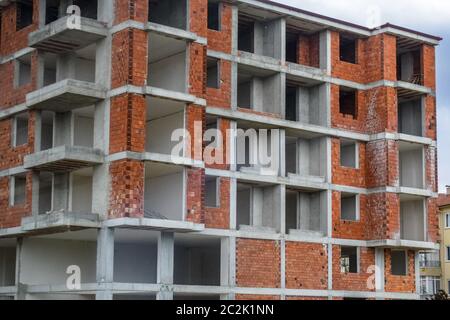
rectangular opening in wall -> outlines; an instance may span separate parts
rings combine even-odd
[[[187,0],[149,0],[149,21],[152,22],[172,27],[185,30],[187,29]]]
[[[59,16],[60,6],[60,0],[46,0],[46,16],[45,23],[48,24],[49,24],[57,20],[58,20]]]
[[[31,54],[28,54],[21,57],[16,60],[15,81],[15,86],[16,88],[21,87],[27,85],[31,83],[32,74],[31,65]]]
[[[286,120],[297,121],[304,123],[326,126],[328,122],[328,115],[326,97],[328,93],[326,84],[319,84],[290,76],[288,76],[286,80],[286,112],[285,116]]]
[[[75,213],[89,214],[92,213],[93,187],[93,168],[85,168],[71,173],[71,211]]]
[[[220,87],[220,60],[215,58],[208,57],[207,60],[207,87],[210,88],[219,89]]]
[[[16,270],[16,252],[15,241],[6,240],[2,240],[0,243],[0,287],[15,286]]]
[[[55,83],[56,81],[57,68],[56,64],[57,58],[58,58],[56,54],[48,53],[43,53],[43,59],[44,69],[43,82],[40,87],[44,87]]]
[[[399,142],[399,160],[400,182],[400,186],[404,187],[422,189],[424,188],[424,150],[422,145],[418,144],[403,142]]]
[[[175,234],[174,261],[174,283],[182,285],[192,285],[215,286],[220,286],[221,257],[221,242],[220,238],[210,237],[201,237],[185,234]]]
[[[92,44],[75,52],[76,57],[75,57],[73,62],[75,63],[74,78],[77,80],[95,83],[96,81],[96,48],[97,50],[96,44]],[[72,78],[70,74],[67,74],[68,78]]]
[[[25,174],[21,174],[19,175],[13,176],[10,181],[11,185],[10,187],[11,189],[11,206],[25,205],[26,201],[26,176]]]
[[[298,55],[298,37],[297,33],[287,31],[286,34],[286,61],[288,62],[297,63],[299,62]]]
[[[402,195],[400,199],[400,236],[402,240],[421,241],[425,241],[426,239],[425,235],[426,227],[426,212],[424,199],[419,197],[407,196]]]
[[[251,221],[252,201],[252,189],[251,185],[241,183],[237,183],[237,200],[236,204],[237,216],[237,226],[244,225],[250,225]]]
[[[73,136],[75,146],[81,146],[91,148],[93,148],[94,142],[94,121],[95,113],[94,106],[88,106],[90,107],[81,108],[74,111],[74,119],[73,125],[74,127],[73,132],[74,138]]]
[[[403,44],[398,41],[397,48],[397,80],[403,81],[419,85],[423,85],[423,70],[421,61],[422,59],[421,51],[419,45],[414,46]]]
[[[244,15],[240,14],[238,20],[238,50],[247,52],[254,53],[254,23],[252,19]]]
[[[339,89],[339,109],[341,114],[346,115],[352,116],[355,120],[356,119],[358,114],[357,111],[357,90],[349,88],[341,87]]]
[[[258,68],[239,65],[238,70],[237,104],[238,108],[244,108],[256,111],[281,115],[281,75],[272,71]]]
[[[358,248],[356,247],[352,247],[342,246],[341,248],[340,265],[340,269],[341,273],[357,273],[359,272],[358,261]]]
[[[146,137],[145,141],[146,151],[161,154],[171,154],[175,147],[179,145],[183,136],[181,132],[176,138],[180,140],[172,141],[172,135],[176,130],[184,128],[185,112],[185,104],[177,101],[157,98],[150,96],[146,96],[147,106],[147,110],[146,114],[147,118],[146,127]],[[185,155],[183,146],[176,155],[181,157]]]
[[[83,17],[97,20],[98,14],[98,0],[73,0],[73,5],[74,5],[78,6],[81,10],[81,16]]]
[[[220,203],[219,204],[220,196],[219,192],[220,188],[220,178],[212,176],[206,176],[205,187],[205,198],[206,206],[211,208],[215,208],[219,207]]]
[[[122,229],[116,229],[114,237],[114,281],[120,283],[156,283],[157,279],[158,239],[159,232],[155,231]]]
[[[358,195],[345,193],[341,193],[341,220],[348,221],[355,221],[359,220],[359,206],[358,201],[359,199]]]
[[[23,113],[16,116],[15,117],[13,121],[13,130],[12,134],[13,138],[13,146],[15,147],[22,146],[28,144],[28,135],[29,117],[28,113]]]
[[[221,14],[220,9],[220,3],[215,1],[209,0],[208,1],[208,29],[213,30],[220,31],[220,27],[221,23],[220,18]]]
[[[353,168],[358,168],[359,162],[358,151],[358,143],[354,141],[344,139],[340,139],[340,163],[342,167]]]
[[[291,235],[299,232],[303,233],[307,233],[310,235],[322,236],[325,230],[326,210],[327,203],[326,196],[326,192],[320,191],[308,191],[293,189],[286,189],[286,229]]]
[[[49,111],[42,111],[41,114],[41,151],[47,150],[53,148],[53,139],[54,117],[54,113]]]
[[[26,27],[31,25],[33,22],[33,0],[20,0],[16,1],[16,31],[18,31]]]
[[[53,175],[50,173],[44,172],[40,172],[39,175],[39,210],[39,214],[46,214],[52,211],[52,197]]]
[[[398,106],[398,131],[405,134],[417,136],[423,136],[423,123],[424,119],[423,115],[422,100],[420,97],[419,99],[407,100],[403,100],[399,99]]]
[[[401,276],[405,276],[408,274],[407,271],[407,255],[406,251],[402,250],[403,251],[392,250],[391,253],[391,271],[392,275]]]
[[[340,52],[340,60],[346,62],[354,64],[358,63],[357,48],[357,38],[353,36],[345,34],[340,34],[340,48],[339,46]]]
[[[321,137],[308,139],[307,138],[287,136],[286,138],[285,151],[286,152],[285,159],[285,166],[286,175],[295,178],[298,176],[312,178],[318,181],[324,181],[326,174],[327,148],[326,139]]]
[[[183,40],[179,40],[152,33],[150,33],[149,36],[148,59],[149,63],[148,68],[148,73],[147,84],[151,86],[174,91],[182,92],[186,92],[187,88],[186,67],[187,43]]]
[[[183,167],[158,163],[149,163],[145,163],[144,202],[144,213],[146,218],[153,219],[184,221],[185,197],[185,174]]]

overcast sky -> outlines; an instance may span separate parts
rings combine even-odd
[[[444,191],[446,184],[450,185],[450,92],[449,88],[450,62],[450,1],[445,0],[330,0],[272,0],[274,1],[355,23],[365,26],[374,27],[388,22],[445,38],[437,49],[437,78],[438,82],[437,95],[438,121],[438,144],[439,166],[439,180],[440,192]]]

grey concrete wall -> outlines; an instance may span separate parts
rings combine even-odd
[[[93,180],[92,176],[81,175],[74,173],[72,176],[72,189],[71,187],[72,193],[71,204],[72,210],[70,210],[74,212],[85,213],[92,213],[93,184]]]
[[[153,211],[162,215],[171,220],[176,220],[181,221],[183,218],[183,182],[183,172],[173,174],[165,175],[157,177],[145,179],[145,210]]]
[[[158,4],[154,6],[150,6],[149,11],[149,21],[173,27],[182,29],[186,29],[187,19],[187,4],[186,0],[166,0],[162,1],[158,1]]]
[[[149,121],[147,122],[146,133],[146,151],[151,152],[166,154],[170,154],[174,146],[178,144],[178,141],[172,142],[171,140],[172,132],[177,129],[184,128],[184,112],[178,112],[178,113],[169,115]]]
[[[326,140],[323,138],[317,138],[313,139],[299,139],[298,144],[299,174],[303,176],[317,176],[326,177],[326,154],[327,156]]]
[[[168,57],[160,60],[153,63],[149,64],[148,81],[148,85],[165,89],[170,90],[182,92],[186,92],[186,52],[182,52]]]
[[[121,242],[115,244],[114,253],[114,281],[121,283],[156,283],[157,275],[157,248],[156,244],[133,243],[135,242],[127,243],[119,243]]]
[[[417,99],[419,100],[414,100],[400,103],[398,108],[399,132],[412,135],[419,136],[423,136],[423,122],[422,103],[421,99]]]
[[[16,256],[16,247],[0,247],[0,287],[11,286],[15,286],[15,278]]]
[[[424,241],[425,228],[424,203],[421,199],[416,201],[402,201],[400,205],[401,212],[400,210],[401,219],[400,217],[401,227],[401,239],[407,240]]]
[[[76,146],[93,147],[94,141],[94,119],[89,117],[75,115],[74,120],[74,145]]]
[[[424,184],[423,167],[423,149],[413,149],[415,150],[401,151],[400,154],[400,185],[404,187],[419,188],[423,188]]]

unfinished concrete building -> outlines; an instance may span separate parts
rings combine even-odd
[[[0,298],[10,299],[419,299],[419,250],[438,250],[436,151],[435,49],[441,38],[387,24],[374,30],[264,0],[0,0]],[[278,129],[279,166],[269,175],[263,175],[248,163],[210,164],[188,144],[182,147],[176,162],[171,154],[177,143],[172,141],[173,130],[184,129],[193,134],[199,121],[201,132],[214,127],[224,133],[217,145],[232,159],[238,158],[236,138],[225,134],[228,129]]]

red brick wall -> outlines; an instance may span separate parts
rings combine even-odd
[[[239,287],[251,287],[274,288],[280,288],[280,245],[278,241],[245,239],[239,238],[236,242],[236,285]]]
[[[320,35],[321,34],[317,33],[309,36],[304,35],[300,35],[297,42],[298,58],[298,63],[302,65],[318,68],[320,67]]]
[[[0,54],[4,56],[11,54],[17,51],[28,47],[28,34],[36,30],[38,26],[39,14],[38,12],[39,8],[39,0],[33,0],[33,23],[25,28],[20,30],[16,31],[16,5],[12,4],[8,6],[3,8],[1,13],[2,17],[1,22]]]
[[[375,250],[372,248],[368,248],[360,247],[360,272],[356,274],[349,273],[347,274],[340,272],[340,265],[341,247],[334,245],[333,248],[333,289],[336,290],[359,291],[374,291],[374,289],[369,289],[367,285],[367,280],[374,274],[366,272],[370,266],[375,265]]]
[[[423,82],[424,86],[434,89],[436,89],[436,77],[435,64],[436,66],[435,59],[435,47],[425,44],[421,47],[422,64],[422,68],[424,77]]]
[[[440,241],[439,219],[439,213],[437,205],[437,200],[434,198],[430,198],[426,200],[427,205],[428,231],[428,237],[427,241],[436,242]]]
[[[228,108],[231,108],[231,62],[226,60],[220,60],[220,88],[206,88],[206,95],[208,107],[209,106]]]
[[[205,207],[205,225],[207,228],[228,229],[230,228],[230,178],[220,178],[220,189],[219,193],[220,197],[220,202],[219,207],[215,208],[211,207]]]
[[[414,251],[408,251],[408,264],[407,269],[409,274],[405,276],[397,276],[391,274],[391,249],[385,249],[385,292],[395,292],[414,293],[416,292],[415,279],[415,255]]]
[[[110,127],[110,152],[111,154],[124,151],[130,151],[141,152],[145,151],[146,104],[146,100],[144,96],[133,94],[125,94],[120,96],[114,97],[111,100]]]
[[[371,240],[392,239],[400,239],[400,202],[399,195],[392,193],[375,193],[368,195],[367,208],[368,220],[367,227],[367,238]]]
[[[338,31],[331,31],[331,56],[332,76],[347,80],[356,82],[363,83],[365,75],[363,67],[365,63],[365,57],[364,53],[365,49],[365,41],[361,40],[361,39],[357,41],[357,64],[347,63],[349,62],[340,61],[340,39]]]
[[[351,115],[345,115],[340,112],[340,104],[339,99],[340,95],[339,86],[332,84],[331,87],[331,123],[332,127],[338,128],[346,130],[365,133],[366,126],[367,112],[368,108],[366,107],[365,92],[361,91],[357,91],[357,95],[356,118]]]
[[[37,89],[37,53],[36,51],[31,54],[31,79],[30,83],[17,88],[14,87],[15,67],[16,64],[14,60],[0,65],[0,88],[2,88],[2,93],[0,96],[0,108],[11,107],[25,102],[26,98],[26,94],[31,92]]]
[[[11,118],[0,121],[0,135],[2,142],[0,145],[0,170],[17,167],[23,165],[23,159],[25,156],[34,152],[35,130],[35,112],[31,111],[29,112],[28,133],[28,143],[25,145],[14,147],[12,145],[12,131],[13,119]]]
[[[268,300],[280,300],[280,296],[272,295],[249,295],[237,294],[235,297],[236,300],[263,300],[261,301]]]
[[[114,23],[117,24],[129,20],[133,20],[141,22],[148,22],[148,0],[115,0],[115,19]]]
[[[10,185],[10,177],[4,177],[0,178],[0,229],[7,228],[11,228],[20,226],[22,217],[31,216],[32,196],[32,174],[31,172],[26,175],[26,202],[22,205],[17,205],[10,208]]]
[[[359,169],[354,168],[342,167],[340,161],[341,157],[340,152],[340,139],[334,138],[332,140],[332,181],[334,184],[352,186],[356,187],[365,188],[366,184],[365,177],[366,179],[366,173],[365,144],[359,142],[359,151],[358,149],[359,157]]]
[[[208,33],[207,30],[207,0],[189,0],[189,26],[190,31],[195,33],[198,35],[206,38]]]
[[[144,199],[144,163],[136,160],[121,160],[110,163],[109,171],[111,182],[110,197],[109,218],[132,217],[143,217],[144,213],[144,202],[141,200]]]
[[[430,146],[426,146],[424,147],[425,159],[425,181],[426,183],[425,188],[433,192],[438,192],[438,188],[437,181],[438,180],[437,173],[437,156],[436,147]]]
[[[201,45],[193,42],[188,45],[189,57],[189,93],[201,98],[205,97],[206,91],[206,50],[207,52],[206,46]]]
[[[398,144],[396,141],[388,140],[377,140],[375,141],[371,141],[366,144],[366,169],[367,175],[366,180],[368,188],[373,188],[385,186],[399,186],[399,167],[398,148]]]
[[[222,52],[231,54],[232,40],[232,6],[223,2],[221,5],[221,16],[220,23],[221,21],[220,31],[208,29],[207,31],[208,45],[208,49]]]
[[[327,247],[321,244],[290,242],[286,242],[286,288],[291,289],[303,289],[326,290],[327,288],[328,274],[327,259]]]
[[[309,300],[316,301],[324,300],[328,300],[328,298],[326,297],[298,297],[290,296],[285,298],[287,299],[285,300],[300,301],[305,301]]]
[[[367,207],[367,195],[360,195],[360,217],[359,221],[347,221],[341,220],[341,192],[333,191],[332,196],[332,213],[333,233],[333,237],[346,239],[365,240],[367,239],[368,218]]]
[[[436,116],[436,98],[430,95],[427,95],[425,99],[425,126],[424,131],[425,137],[435,140],[437,139]]]
[[[145,31],[134,29],[125,29],[113,35],[112,44],[112,89],[126,85],[131,85],[142,86],[146,84],[148,63],[147,64],[148,46],[148,35]]]
[[[205,201],[204,197],[205,183],[205,169],[189,168],[187,170],[187,193],[186,208],[187,206],[186,220],[197,223],[205,223],[204,212],[204,205]]]

